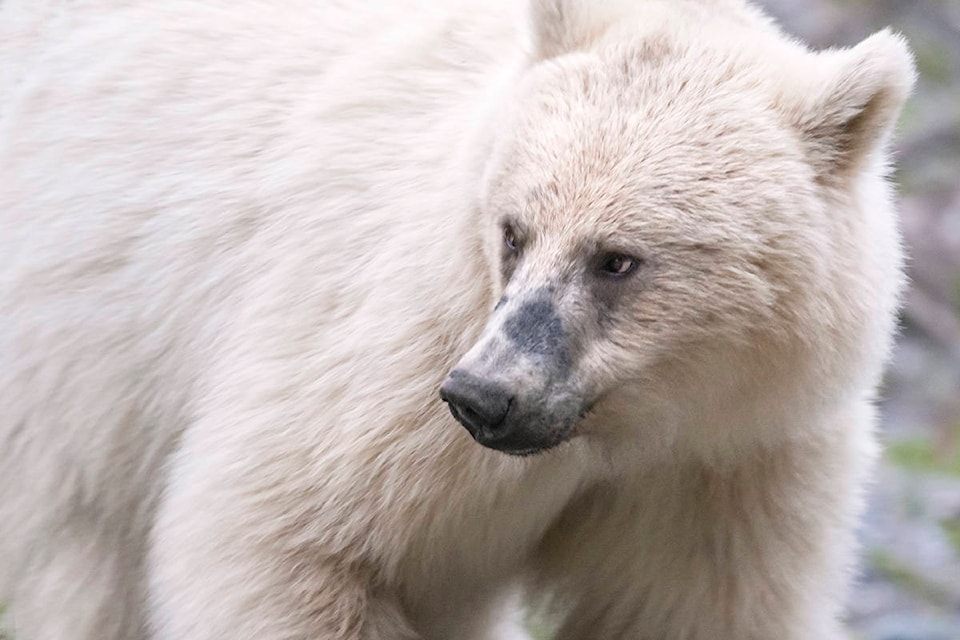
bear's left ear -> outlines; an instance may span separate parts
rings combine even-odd
[[[630,2],[626,0],[530,0],[530,20],[533,34],[534,56],[536,60],[544,60],[586,48],[629,10]]]
[[[809,82],[801,82],[800,93],[787,101],[786,113],[806,143],[811,161],[819,176],[828,180],[853,176],[870,156],[886,144],[897,118],[915,82],[915,70],[912,56],[904,39],[884,29],[850,49],[819,53],[820,73]]]
[[[823,65],[818,78],[809,84],[803,82],[802,95],[788,101],[787,114],[806,142],[811,161],[818,175],[827,179],[853,176],[873,153],[883,148],[916,78],[912,56],[905,40],[892,32],[886,30],[876,33],[851,49],[821,53],[819,62]]]

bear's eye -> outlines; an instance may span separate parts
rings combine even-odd
[[[503,228],[503,239],[506,250],[510,253],[516,253],[519,249],[519,242],[516,231],[512,225],[506,224]]]
[[[610,253],[603,257],[599,268],[601,275],[612,278],[622,278],[627,276],[634,272],[640,263],[639,259],[624,254],[616,253]]]

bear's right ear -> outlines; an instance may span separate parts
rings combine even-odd
[[[535,60],[544,60],[585,48],[605,32],[614,22],[628,11],[628,0],[530,0],[530,17],[533,34],[534,56]]]
[[[821,178],[830,181],[852,176],[875,151],[882,149],[915,82],[915,70],[912,56],[903,38],[888,31],[880,31],[851,49],[819,53],[817,73],[791,86],[793,95],[786,103],[786,113],[802,137],[815,170]]]

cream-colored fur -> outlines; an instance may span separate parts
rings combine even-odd
[[[872,394],[888,352],[902,276],[897,226],[885,180],[885,142],[912,81],[911,59],[901,39],[883,32],[852,49],[811,53],[738,0],[534,0],[529,11],[507,0],[338,2],[309,0],[107,1],[7,0],[0,5],[0,593],[18,640],[432,640],[524,637],[511,610],[518,587],[559,616],[558,639],[834,640],[854,552],[852,533],[874,450]],[[534,457],[519,458],[481,447],[448,415],[436,392],[445,376],[478,338],[501,292],[574,272],[595,242],[619,243],[644,255],[643,269],[585,336],[575,374],[597,399],[568,442]],[[499,250],[502,216],[519,216],[533,237],[519,277],[501,283]],[[564,305],[592,310],[571,284]]]

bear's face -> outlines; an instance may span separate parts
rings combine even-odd
[[[496,131],[480,199],[488,264],[501,297],[480,340],[451,372],[440,393],[455,416],[481,444],[514,454],[530,454],[556,445],[575,434],[586,416],[617,405],[617,396],[630,396],[630,407],[660,407],[671,416],[652,410],[647,419],[675,423],[704,417],[748,388],[764,386],[776,395],[775,376],[800,381],[819,356],[809,348],[828,333],[841,313],[831,307],[842,294],[834,280],[836,223],[828,215],[823,183],[802,129],[770,88],[758,87],[758,68],[707,49],[678,49],[660,43],[569,55],[537,65],[526,73]]]

